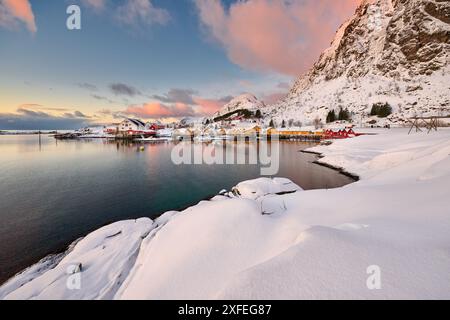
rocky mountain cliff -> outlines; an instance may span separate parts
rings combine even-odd
[[[393,114],[384,119],[375,119],[380,124],[403,124],[408,117],[419,115],[450,115],[450,75],[449,70],[450,54],[450,0],[363,0],[352,18],[343,24],[338,30],[330,48],[324,51],[317,62],[309,72],[298,79],[286,98],[282,101],[265,109],[266,118],[278,121],[293,119],[307,124],[318,118],[324,122],[329,111],[347,107],[355,122],[363,124],[373,119],[368,116],[373,105],[379,103],[387,103],[393,108]]]

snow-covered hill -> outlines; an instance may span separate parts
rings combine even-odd
[[[237,96],[233,99],[213,115],[213,118],[219,117],[238,110],[246,110],[254,112],[259,109],[262,109],[266,107],[264,103],[256,98],[254,95],[248,93]]]
[[[418,115],[450,115],[450,74],[449,70],[450,34],[450,1],[432,0],[364,0],[351,19],[344,23],[337,32],[330,48],[324,51],[317,62],[309,72],[298,79],[286,98],[282,101],[265,109],[266,117],[280,121],[290,119],[299,120],[306,124],[318,118],[325,122],[327,113],[333,109],[348,108],[353,115],[353,120],[358,123],[366,122],[372,105],[376,103],[389,103],[395,112],[384,121],[396,124],[402,124],[406,118]]]

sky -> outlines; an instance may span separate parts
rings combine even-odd
[[[238,94],[250,92],[270,105],[285,95],[296,78],[308,70],[329,45],[338,27],[352,15],[360,0],[86,0],[0,0],[0,130],[17,129],[72,129],[87,125],[116,123],[125,117],[136,117],[144,120],[170,122],[186,117],[200,117],[212,114]],[[79,5],[81,16],[81,30],[68,30],[66,23],[70,15],[66,11],[70,5]]]

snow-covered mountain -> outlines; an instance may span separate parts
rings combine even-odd
[[[213,115],[213,118],[219,117],[238,110],[243,110],[254,111],[265,108],[266,106],[263,102],[259,100],[252,94],[247,93],[238,96],[233,99]]]
[[[358,123],[367,122],[373,103],[388,103],[393,109],[393,114],[383,120],[377,119],[379,123],[387,123],[402,124],[408,117],[424,115],[450,115],[450,75],[449,71],[450,33],[450,1],[438,0],[363,0],[353,16],[339,28],[330,48],[324,51],[317,62],[309,72],[298,79],[286,98],[275,105],[269,106],[264,110],[267,119],[273,118],[278,121],[293,119],[308,124],[318,117],[324,122],[329,111],[333,109],[348,108],[354,121]]]

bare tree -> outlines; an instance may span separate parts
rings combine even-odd
[[[320,128],[323,128],[323,124],[321,119],[317,117],[316,117],[313,122],[313,124],[316,130]]]

